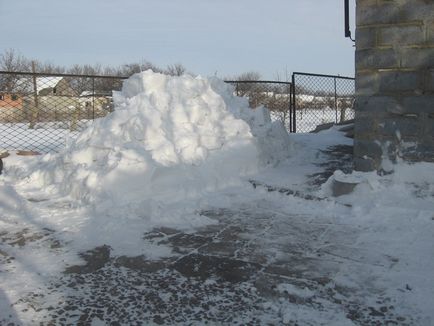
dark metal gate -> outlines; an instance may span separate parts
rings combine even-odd
[[[292,86],[290,110],[290,132],[310,132],[316,129],[317,126],[327,123],[338,123],[350,120],[354,118],[354,110],[353,105],[355,97],[355,79],[350,77],[345,77],[334,75],[327,75],[295,72],[292,76]]]

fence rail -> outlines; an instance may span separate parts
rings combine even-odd
[[[65,145],[67,138],[74,137],[95,119],[103,117],[113,111],[112,92],[121,90],[123,80],[127,78],[122,76],[106,76],[0,71],[0,150],[30,150],[40,152],[60,151]],[[281,121],[290,132],[308,132],[314,130],[317,125],[328,122],[338,122],[352,118],[354,114],[352,107],[354,95],[354,78],[347,77],[301,73],[297,72],[292,75],[292,82],[270,81],[225,81],[234,86],[234,95],[247,97],[252,108],[263,105],[269,109],[273,121]]]

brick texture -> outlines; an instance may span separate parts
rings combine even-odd
[[[360,170],[381,169],[381,160],[385,157],[394,160],[398,156],[409,161],[434,161],[434,0],[357,0],[356,17],[356,99],[355,146],[355,168]]]
[[[425,41],[425,36],[423,32],[423,25],[407,25],[401,26],[397,26],[388,26],[379,28],[379,38],[378,45],[381,46],[411,45],[422,45]]]

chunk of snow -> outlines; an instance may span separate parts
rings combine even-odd
[[[8,184],[0,183],[0,214],[3,218],[2,217],[2,221],[6,221],[10,220],[15,216],[19,216],[25,214],[26,201],[16,192],[15,188]]]

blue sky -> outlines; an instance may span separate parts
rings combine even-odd
[[[118,65],[145,59],[159,66],[181,63],[194,73],[224,77],[247,71],[258,71],[265,79],[274,79],[277,75],[284,76],[286,72],[298,71],[337,74],[353,76],[354,72],[354,49],[350,40],[344,38],[343,0],[121,0],[0,0],[0,29],[1,33],[0,52],[10,48],[16,49],[26,56],[60,65],[87,64]],[[352,9],[351,18],[354,23],[354,14]]]

